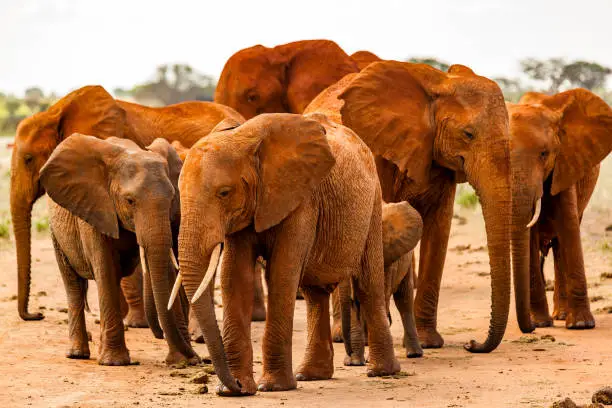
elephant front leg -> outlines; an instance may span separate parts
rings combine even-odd
[[[557,194],[558,205],[556,207],[556,228],[558,232],[558,244],[560,256],[560,270],[566,277],[567,308],[566,327],[570,329],[591,329],[595,327],[595,321],[590,309],[580,234],[580,221],[575,187]]]
[[[331,332],[329,320],[329,293],[318,287],[302,287],[302,292],[307,303],[307,326],[308,335],[307,346],[303,362],[297,371],[296,376],[297,380],[301,381],[320,380],[331,379],[334,370],[333,363],[333,345],[331,339]]]
[[[415,301],[415,317],[418,334],[423,348],[442,348],[444,340],[437,330],[437,311],[442,275],[450,232],[453,212],[453,202],[455,190],[454,184],[440,198],[435,207],[430,208],[425,213],[423,220],[424,227],[421,242],[417,293]]]
[[[553,320],[565,320],[567,316],[567,285],[565,275],[562,270],[562,264],[561,255],[558,244],[558,241],[555,240],[553,247],[553,255],[555,276],[553,302],[554,306],[553,315]]]
[[[128,307],[127,315],[124,318],[124,322],[128,327],[139,328],[145,328],[149,327],[146,320],[143,298],[143,279],[140,265],[138,266],[134,273],[121,279],[121,289],[127,303]]]
[[[539,233],[535,225],[530,232],[530,294],[531,320],[536,327],[553,327],[553,320],[549,313],[548,304],[546,296],[544,273],[544,255],[540,256],[539,239]]]

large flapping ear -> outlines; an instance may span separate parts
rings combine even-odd
[[[448,69],[447,73],[451,75],[466,76],[476,76],[472,69],[466,66],[459,64],[452,64]]]
[[[255,213],[255,228],[258,233],[277,225],[309,197],[335,164],[335,159],[326,138],[325,128],[317,121],[305,119],[301,115],[287,114],[264,114],[251,120],[253,126],[259,127],[263,136],[255,153],[259,160],[260,183]]]
[[[74,133],[79,133],[91,135],[104,139],[111,136],[123,137],[126,125],[126,115],[124,110],[118,105],[113,97],[101,86],[85,86],[70,93],[61,99],[48,110],[49,114],[54,118],[58,125],[58,132],[60,140]]]
[[[383,219],[382,223],[383,251],[385,267],[389,266],[405,254],[414,249],[420,239],[422,234],[423,224],[420,214],[407,202],[400,202],[398,203],[388,203],[383,204]]]
[[[559,129],[560,149],[555,162],[551,190],[551,194],[555,195],[571,186],[583,178],[589,171],[606,157],[612,149],[612,109],[600,98],[588,90],[582,89],[575,89],[542,99],[540,103],[561,115]]]
[[[349,56],[357,63],[359,70],[362,70],[370,64],[374,62],[382,61],[382,59],[372,52],[362,50],[354,53]]]
[[[345,102],[341,109],[342,121],[344,125],[352,129],[369,146],[373,153],[392,162],[413,181],[419,184],[423,184],[429,181],[429,173],[433,159],[433,148],[435,129],[431,104],[436,95],[436,90],[446,78],[446,74],[427,65],[405,63],[394,61],[384,61],[371,64],[356,76],[339,97]]]
[[[119,227],[115,208],[110,196],[107,164],[124,151],[121,146],[90,136],[74,134],[58,145],[40,171],[40,181],[51,199],[55,202],[94,227],[100,232],[116,239],[119,238]]]

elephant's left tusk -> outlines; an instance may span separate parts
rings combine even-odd
[[[540,215],[541,209],[541,198],[540,198],[536,201],[534,214],[532,220],[528,223],[526,227],[529,228],[536,224]]]
[[[201,283],[196,292],[191,300],[191,303],[195,303],[200,297],[208,287],[213,279],[220,259],[222,255],[222,245],[220,242],[213,250],[206,273]]]
[[[169,300],[167,307],[168,310],[171,310],[178,293],[182,283],[182,276],[180,272],[178,272]]]
[[[170,253],[170,257],[172,261],[174,267],[178,272],[179,268],[179,265],[177,260],[171,247],[169,251]]]
[[[143,276],[146,277],[147,273],[148,273],[147,270],[146,262],[145,251],[143,247],[139,247],[140,252],[140,256],[142,269]]]

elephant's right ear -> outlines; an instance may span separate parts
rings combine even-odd
[[[431,104],[435,94],[432,90],[437,88],[446,78],[446,74],[423,64],[411,64],[394,61],[384,61],[371,64],[361,71],[339,97],[344,103],[341,112],[343,124],[353,130],[369,146],[373,153],[392,162],[413,181],[419,184],[428,182],[431,165],[433,161],[433,148],[435,129]]]
[[[50,198],[55,202],[91,225],[102,233],[114,238],[119,238],[119,228],[116,212],[109,191],[110,180],[108,174],[107,162],[122,153],[124,149],[119,146],[94,137],[75,133],[58,145],[40,171],[40,181]]]
[[[585,89],[575,89],[541,99],[540,103],[561,115],[559,129],[560,149],[555,162],[551,190],[551,194],[555,195],[581,180],[591,169],[602,161],[612,151],[612,110],[609,105],[596,95]]]
[[[226,118],[221,121],[212,129],[210,133],[212,133],[224,131],[234,129],[240,126],[241,122],[233,118]]]
[[[389,266],[410,251],[414,249],[420,239],[422,234],[423,224],[420,214],[407,202],[383,204],[382,214],[383,218],[382,223],[383,251],[385,267]]]
[[[126,127],[126,113],[117,103],[115,99],[101,86],[85,86],[70,93],[61,99],[47,111],[53,121],[57,123],[57,130],[60,141],[74,133],[93,135],[99,138],[104,139],[112,136],[123,137]]]

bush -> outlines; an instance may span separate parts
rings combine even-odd
[[[10,220],[8,219],[4,219],[0,220],[0,239],[7,239],[9,238],[10,230]]]
[[[474,191],[470,189],[466,189],[459,192],[456,199],[456,203],[463,208],[467,208],[472,209],[476,207],[479,203],[478,197]]]
[[[41,233],[42,232],[47,232],[49,229],[49,221],[47,216],[39,218],[38,219],[34,221],[34,226],[37,232]]]

